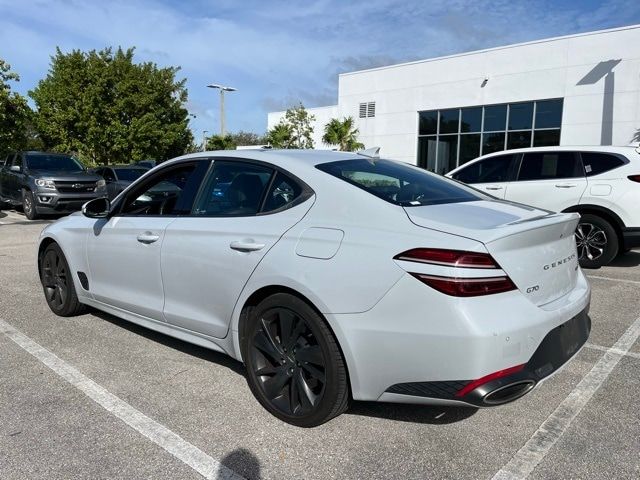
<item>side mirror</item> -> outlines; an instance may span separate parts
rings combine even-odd
[[[108,198],[104,197],[94,199],[84,204],[82,208],[82,214],[89,218],[107,218],[109,214],[110,210],[111,204]]]
[[[10,171],[15,172],[21,172],[22,170],[21,166],[17,165],[14,165],[10,166]]]

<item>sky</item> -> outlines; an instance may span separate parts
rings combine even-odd
[[[299,1],[295,0],[140,0],[86,1],[74,0],[0,0],[0,54],[22,78],[12,89],[26,95],[47,74],[51,56],[59,46],[63,51],[101,49],[109,46],[136,47],[135,61],[152,61],[161,66],[181,66],[177,78],[185,78],[189,94],[188,111],[196,116],[189,121],[197,140],[204,130],[219,132],[219,100],[217,92],[205,87],[211,83],[228,85],[239,89],[226,95],[226,130],[265,133],[268,112],[282,110],[299,102],[308,107],[336,104],[338,73],[546,38],[640,23],[640,0],[493,0],[372,0],[360,1],[338,0]]]

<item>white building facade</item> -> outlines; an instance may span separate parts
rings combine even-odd
[[[640,24],[616,29],[587,33],[360,71],[344,73],[339,76],[338,105],[308,109],[315,116],[314,139],[316,148],[331,148],[321,142],[324,127],[331,118],[353,117],[360,132],[359,139],[367,147],[380,146],[382,156],[419,165],[430,170],[444,173],[480,155],[504,149],[543,145],[626,145],[638,140],[640,133]],[[272,128],[283,117],[284,111],[268,114],[268,128]]]

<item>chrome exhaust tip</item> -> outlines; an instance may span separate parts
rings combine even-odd
[[[490,405],[498,405],[510,402],[523,396],[532,390],[536,384],[534,380],[529,379],[512,383],[493,390],[483,397],[483,403]]]

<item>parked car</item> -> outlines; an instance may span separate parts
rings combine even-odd
[[[39,242],[38,266],[46,300],[54,313],[63,316],[78,314],[87,305],[172,336],[227,354],[245,363],[250,390],[268,411],[288,423],[306,427],[318,425],[346,410],[349,399],[483,407],[507,403],[521,397],[574,356],[589,337],[590,286],[578,265],[573,233],[580,217],[574,213],[555,213],[501,201],[462,184],[406,164],[346,152],[269,150],[196,153],[169,161],[133,183],[112,204],[107,198],[87,202],[81,214],[74,214],[44,228]],[[154,190],[166,190],[169,183],[174,193],[154,195]]]
[[[13,153],[7,156],[4,164],[0,169],[0,199],[13,206],[21,206],[27,218],[32,220],[43,214],[67,213],[79,210],[85,202],[106,195],[105,181],[96,175],[88,172],[82,164],[71,156],[64,154],[29,151]]]
[[[575,147],[541,147],[505,151],[482,156],[450,172],[446,175],[501,199],[517,202],[556,212],[576,212],[582,216],[575,233],[581,267],[595,268],[608,264],[621,252],[640,246],[640,149],[632,147],[617,147],[603,146]]]
[[[145,168],[150,169],[154,168],[159,163],[155,160],[143,160],[138,162],[134,165]]]
[[[143,167],[136,165],[112,165],[114,166],[100,167],[93,170],[94,173],[102,177],[106,181],[107,197],[112,200],[131,183],[148,171],[148,168]]]

